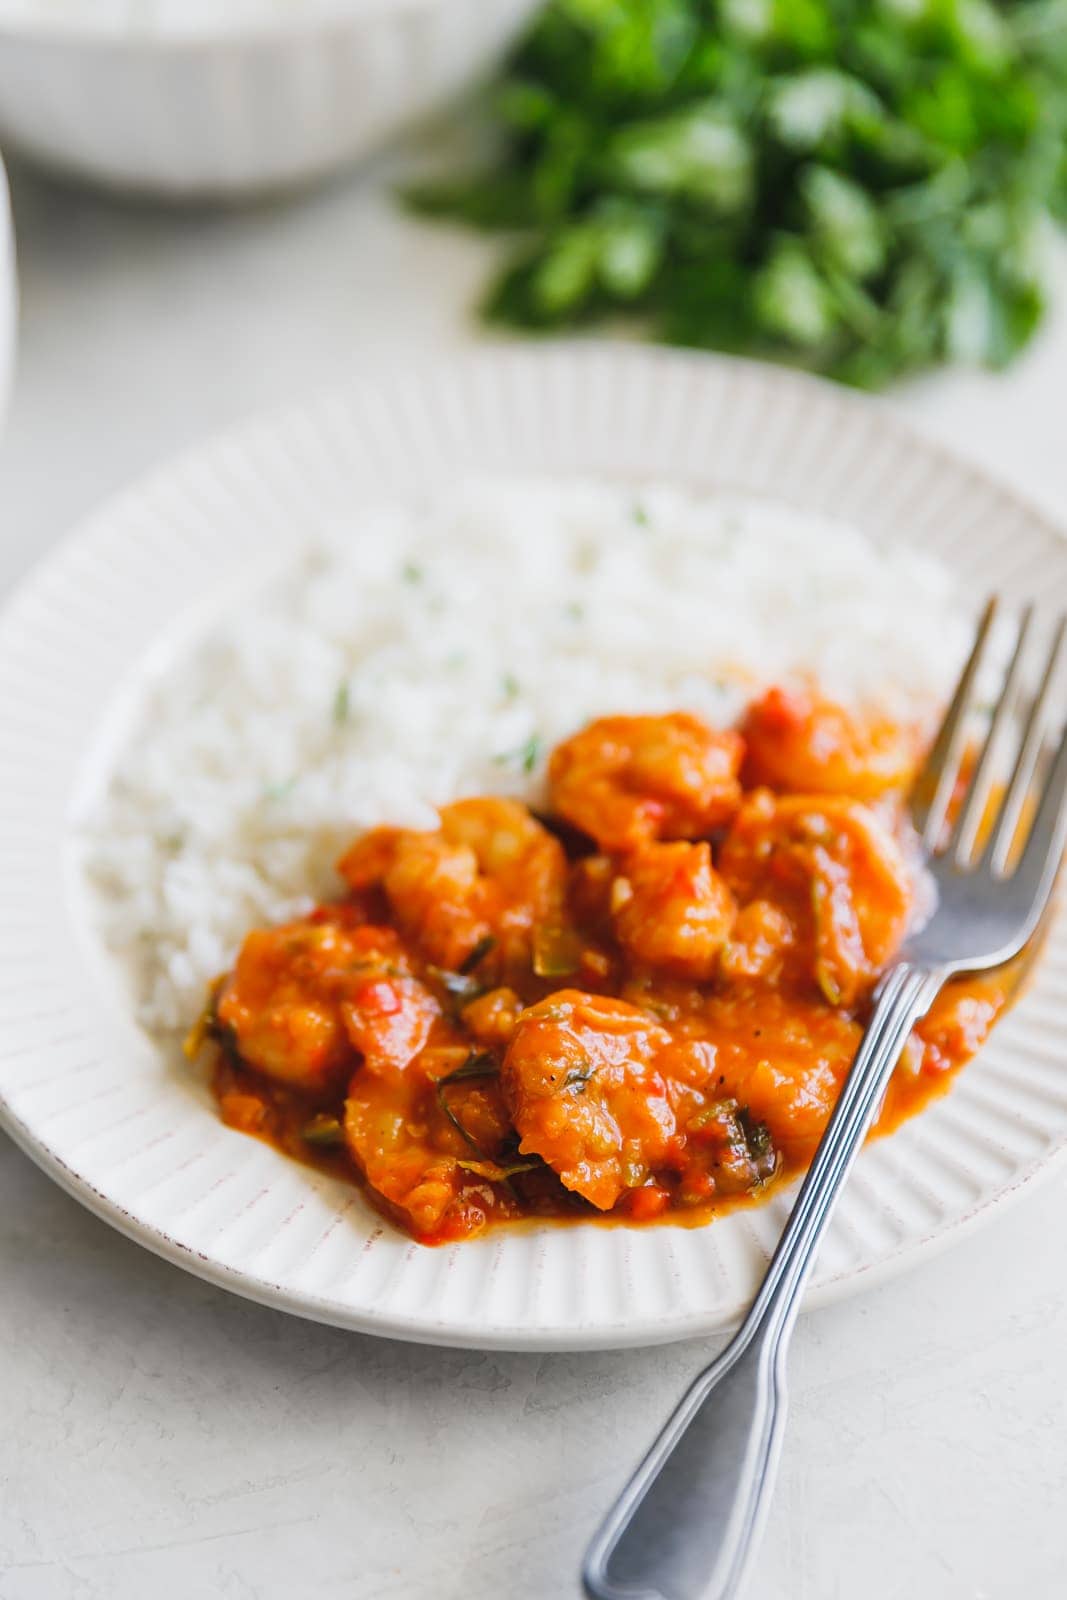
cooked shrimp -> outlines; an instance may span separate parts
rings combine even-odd
[[[791,1159],[809,1160],[826,1125],[863,1033],[860,1024],[820,1003],[786,999],[774,990],[764,991],[725,996],[710,1001],[705,1018],[716,1043],[718,1069],[726,1088],[754,1119],[767,1126],[775,1145]]]
[[[621,875],[615,878],[613,893],[615,934],[625,951],[636,962],[696,981],[707,980],[714,974],[722,948],[730,931],[735,909],[732,895],[721,877],[712,868],[710,847],[706,842],[690,843],[681,841],[648,844],[625,860]]]
[[[574,1216],[581,1203],[641,1220],[698,1208],[705,1216],[727,1196],[749,1193],[811,1158],[859,1042],[871,988],[922,913],[925,884],[897,792],[907,775],[912,736],[861,726],[824,700],[774,691],[749,714],[750,760],[741,733],[714,733],[691,715],[605,717],[563,744],[549,763],[556,815],[548,828],[515,800],[472,799],[444,807],[434,830],[379,828],[356,842],[340,864],[352,894],[288,926],[251,933],[188,1044],[193,1053],[206,1032],[220,1043],[213,1084],[225,1120],[337,1173],[360,1168],[370,1193],[421,1243],[452,1241],[521,1216]],[[910,1036],[879,1117],[883,1130],[910,1112],[979,1047],[1018,980],[1000,972],[949,984]],[[741,793],[738,768],[765,776],[768,785]]]
[[[406,972],[394,971],[370,976],[354,983],[347,990],[341,1009],[346,1032],[351,1042],[362,1055],[365,1067],[372,1072],[403,1071],[428,1042],[433,1023],[441,1012],[437,1002],[426,987]]]
[[[358,840],[338,864],[341,874],[356,891],[381,886],[404,933],[416,940],[427,957],[446,969],[458,970],[480,945],[495,942],[494,964],[504,972],[515,962],[528,962],[533,931],[541,922],[558,921],[565,889],[566,861],[561,845],[519,802],[489,798],[461,801],[441,809],[439,830],[428,832],[389,829],[375,830]]]
[[[480,1167],[493,1173],[493,1159],[511,1132],[499,1082],[495,1077],[455,1084],[446,1101],[451,1118],[442,1107],[433,1078],[417,1067],[398,1081],[356,1072],[343,1110],[346,1145],[373,1189],[399,1212],[417,1237],[428,1243],[469,1236],[483,1230],[491,1215],[506,1215],[515,1205],[476,1170]]]
[[[524,1153],[535,1153],[553,1167],[566,1187],[578,1193],[602,1210],[611,1209],[625,1189],[639,1187],[667,1156],[676,1127],[665,1080],[655,1066],[656,1055],[671,1042],[670,1034],[633,1005],[566,989],[525,1011],[518,1021],[503,1064],[503,1086]]]
[[[539,1154],[567,1186],[603,1211],[623,1200],[637,1216],[657,1215],[674,1196],[683,1207],[754,1186],[773,1171],[776,1159],[768,1137],[751,1143],[737,1104],[724,1098],[715,1044],[708,1039],[674,1036],[633,1004],[570,990],[554,994],[521,1015],[504,1061],[503,1078],[508,1105],[521,1138],[520,1152]]]
[[[700,838],[729,819],[740,801],[738,775],[743,749],[742,739],[733,731],[714,731],[693,715],[682,712],[658,716],[611,716],[598,719],[555,749],[548,768],[553,807],[565,819],[594,839],[603,851],[624,852],[656,839]]]
[[[844,795],[868,801],[890,790],[906,790],[913,775],[918,755],[917,739],[908,729],[884,720],[857,718],[840,706],[817,696],[804,688],[773,688],[751,706],[741,728],[746,742],[745,781],[791,793]]]
[[[764,789],[746,802],[725,839],[718,868],[741,904],[762,899],[780,907],[797,933],[794,954],[812,976],[831,1005],[851,1006],[886,965],[904,937],[913,905],[913,884],[900,848],[870,810],[860,802],[832,797],[776,797]]]
[[[722,951],[720,969],[721,975],[729,980],[756,979],[773,982],[782,970],[787,954],[795,944],[796,934],[790,919],[780,908],[768,901],[758,899],[749,902],[737,913],[729,938]]]
[[[310,1091],[322,1091],[361,1053],[372,1068],[403,1067],[424,1043],[438,1008],[429,992],[410,975],[397,935],[391,929],[349,922],[339,907],[335,918],[321,916],[251,933],[245,940],[233,972],[221,991],[217,1007],[218,1021],[231,1031],[243,1060],[277,1080]]]
[[[313,1090],[323,1089],[354,1056],[341,1017],[339,991],[344,973],[353,963],[365,961],[368,953],[365,929],[352,928],[330,919],[314,918],[249,933],[243,944],[233,971],[223,987],[217,1005],[217,1020],[232,1033],[241,1056],[251,1065],[282,1082]],[[395,936],[388,930],[379,930],[385,942],[395,945]]]

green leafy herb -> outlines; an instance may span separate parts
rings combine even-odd
[[[456,1164],[462,1169],[492,1181],[505,1181],[514,1176],[535,1170],[544,1163],[533,1161],[522,1161],[499,1163],[487,1160],[475,1160],[459,1159]]]
[[[499,1065],[495,1057],[488,1051],[472,1051],[460,1067],[436,1080],[436,1088],[439,1099],[442,1088],[461,1082],[499,1076]]]
[[[424,576],[423,568],[416,564],[409,561],[404,563],[402,570],[402,577],[405,582],[413,585],[421,582]]]
[[[696,1132],[709,1127],[715,1123],[725,1124],[734,1111],[729,1102],[713,1101],[702,1106],[685,1124],[686,1131],[690,1133]]]
[[[427,971],[458,1003],[461,1008],[485,992],[484,987],[476,976],[429,965]]]
[[[325,1114],[319,1114],[312,1118],[301,1130],[301,1137],[308,1143],[317,1147],[327,1147],[341,1145],[344,1139],[343,1128],[338,1118]]]
[[[334,697],[332,713],[334,725],[340,726],[346,723],[350,714],[350,688],[347,680],[343,680],[338,686]]]
[[[492,1160],[465,1127],[450,1105],[445,1090],[454,1084],[498,1076],[499,1066],[495,1058],[488,1052],[473,1050],[460,1067],[438,1079],[435,1086],[437,1104],[443,1115],[472,1151],[480,1162],[486,1163]]]
[[[267,785],[264,789],[264,799],[270,803],[280,803],[289,797],[293,792],[298,782],[298,777],[295,775],[285,780]]]
[[[541,757],[543,740],[539,734],[534,733],[520,746],[512,750],[502,752],[493,758],[496,765],[514,765],[520,767],[524,773],[529,774],[534,771]]]
[[[595,1074],[596,1068],[587,1063],[580,1067],[569,1070],[562,1081],[561,1089],[573,1088],[579,1093],[584,1092],[585,1086]]]
[[[218,1004],[225,979],[218,979],[209,986],[206,1002],[198,1018],[183,1041],[182,1048],[187,1061],[195,1061],[204,1045],[209,1039],[224,1042],[223,1031],[218,1014]]]
[[[499,153],[487,171],[411,191],[409,202],[426,214],[513,233],[517,243],[485,302],[490,318],[531,329],[552,329],[625,313],[665,340],[786,359],[868,387],[947,359],[1002,366],[1027,342],[1041,318],[1044,296],[1038,245],[1050,215],[1067,218],[1067,0],[652,0],[549,0],[516,50],[491,99]]]
[[[769,1129],[764,1122],[756,1120],[746,1106],[738,1109],[737,1117],[749,1154],[754,1162],[759,1163],[772,1154],[772,1142]]]
[[[497,940],[492,934],[486,934],[477,941],[475,945],[460,965],[459,974],[464,977],[469,977],[496,946]]]
[[[520,685],[518,679],[512,674],[509,673],[504,675],[502,682],[502,687],[503,693],[506,699],[511,700],[515,699],[520,693]]]

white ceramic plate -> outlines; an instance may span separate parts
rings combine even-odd
[[[730,1324],[749,1298],[789,1206],[787,1193],[704,1227],[506,1229],[454,1248],[422,1249],[380,1221],[356,1192],[221,1126],[204,1088],[158,1053],[131,1021],[112,963],[99,949],[70,821],[85,788],[97,780],[144,677],[146,657],[190,629],[207,596],[253,572],[266,556],[297,547],[304,532],[371,499],[423,494],[461,472],[593,473],[675,479],[699,488],[728,484],[850,519],[877,540],[910,540],[958,565],[966,592],[1038,593],[1049,606],[1067,604],[1067,545],[1033,510],[922,441],[871,401],[770,368],[622,347],[562,346],[474,353],[340,395],[226,436],[117,499],[69,538],[19,592],[0,622],[0,1105],[5,1128],[50,1173],[99,1215],[170,1260],[246,1296],[334,1324],[430,1342],[537,1349],[618,1346],[679,1338]],[[1067,1020],[1067,934],[1053,932],[1031,989],[945,1099],[862,1155],[818,1264],[813,1299],[825,1300],[902,1266],[986,1215],[1066,1148],[1067,1076],[1060,1057]]]

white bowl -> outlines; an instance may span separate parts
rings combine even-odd
[[[115,188],[176,198],[234,197],[281,189],[327,173],[380,144],[401,127],[439,106],[495,60],[535,8],[538,0],[0,0],[0,142],[62,172]]]
[[[5,420],[14,373],[17,339],[17,308],[18,304],[14,231],[6,176],[2,162],[0,162],[0,425]]]

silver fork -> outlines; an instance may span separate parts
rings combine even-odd
[[[817,1249],[910,1031],[952,974],[994,968],[1018,953],[1034,932],[1047,905],[1067,836],[1067,737],[1061,728],[1046,768],[1051,700],[1063,649],[1067,617],[1058,624],[1021,733],[1011,776],[989,821],[996,764],[1020,701],[1032,608],[1024,611],[998,700],[951,829],[945,829],[949,803],[960,777],[979,676],[997,606],[992,600],[984,612],[972,651],[913,794],[912,815],[937,892],[937,908],[884,975],[866,1032],[758,1294],[739,1331],[724,1351],[693,1383],[623,1491],[589,1548],[582,1577],[589,1600],[724,1600],[738,1593],[769,1505],[786,1416],[785,1358],[799,1306]],[[1038,807],[1021,848],[1016,841],[1035,793]],[[984,824],[989,835],[978,848]]]

